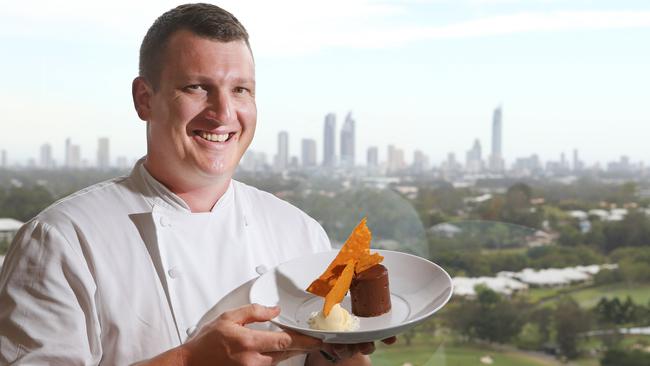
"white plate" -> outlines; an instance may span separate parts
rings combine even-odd
[[[259,277],[252,286],[249,294],[250,302],[270,306],[278,305],[282,308],[280,315],[271,321],[276,325],[318,338],[330,343],[356,343],[380,340],[402,333],[424,321],[445,305],[452,295],[452,284],[450,276],[439,266],[425,259],[412,255],[395,251],[375,250],[384,257],[383,264],[388,270],[392,307],[391,311],[380,316],[368,318],[360,317],[360,327],[357,331],[343,332],[322,331],[310,329],[307,322],[312,312],[322,310],[323,298],[316,296],[305,291],[311,282],[320,276],[339,251],[334,250],[296,259],[282,264]],[[347,295],[341,305],[350,312],[350,299]]]

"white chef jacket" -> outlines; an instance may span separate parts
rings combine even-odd
[[[130,175],[94,185],[59,201],[25,224],[18,233],[5,259],[0,277],[0,364],[57,365],[124,365],[150,358],[182,343],[209,309],[212,317],[230,308],[248,303],[247,289],[257,275],[255,268],[271,268],[292,258],[330,249],[330,243],[323,229],[317,222],[295,207],[267,193],[233,180],[224,195],[209,213],[192,213],[185,202],[149,175],[140,160]],[[298,358],[292,364],[300,364],[305,358]]]

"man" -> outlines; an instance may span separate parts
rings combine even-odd
[[[287,360],[287,364],[325,365],[331,362],[353,365],[370,364],[366,355],[375,349],[372,343],[346,346],[322,344],[319,340],[296,333],[246,328],[249,323],[264,323],[278,315],[280,309],[246,304],[245,289],[257,275],[255,268],[270,268],[291,258],[329,249],[329,242],[322,228],[312,219],[294,207],[266,193],[232,180],[232,175],[254,135],[256,118],[254,62],[245,28],[230,13],[206,3],[179,6],[162,15],[149,30],[142,43],[140,57],[140,75],[133,81],[132,94],[137,115],[147,123],[147,156],[137,163],[130,175],[94,185],[57,202],[25,225],[15,238],[0,274],[0,364],[59,365],[124,365],[138,362],[142,365],[269,365]],[[197,330],[198,321],[220,299],[213,311],[219,316]]]

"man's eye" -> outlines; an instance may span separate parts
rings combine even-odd
[[[197,84],[191,84],[193,85],[189,85],[184,88],[185,90],[194,92],[195,91],[206,91],[206,89],[203,85]]]
[[[235,87],[234,90],[235,93],[239,94],[250,93],[249,89],[242,87]]]

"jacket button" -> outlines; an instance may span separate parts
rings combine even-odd
[[[180,276],[180,271],[178,269],[174,268],[170,269],[167,272],[170,278],[174,279]]]

